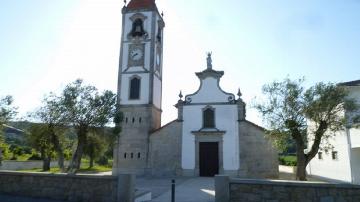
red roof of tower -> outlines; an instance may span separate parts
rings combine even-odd
[[[147,8],[151,8],[156,6],[155,1],[156,0],[131,0],[127,6],[127,8],[132,9],[138,9]]]

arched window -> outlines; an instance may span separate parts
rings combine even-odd
[[[207,109],[203,110],[203,128],[214,128],[215,126],[215,113],[213,108],[205,108]]]
[[[132,27],[131,36],[134,37],[138,36],[139,37],[143,36],[145,33],[143,26],[143,21],[140,19],[136,19],[133,23]]]
[[[141,82],[140,78],[136,77],[135,77],[130,80],[130,99],[139,99],[140,97],[140,86]]]

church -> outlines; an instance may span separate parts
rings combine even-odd
[[[113,173],[134,173],[138,175],[165,176],[213,176],[217,174],[224,174],[235,176],[253,178],[278,177],[278,161],[277,151],[273,147],[270,140],[265,137],[264,128],[246,120],[246,104],[242,101],[240,89],[236,95],[223,91],[219,84],[224,72],[215,70],[212,64],[211,54],[209,53],[206,59],[207,66],[203,71],[195,73],[201,83],[199,89],[192,94],[184,96],[180,93],[178,102],[174,105],[178,111],[177,119],[161,127],[162,80],[163,58],[163,32],[165,25],[162,16],[159,12],[154,0],[132,0],[122,8],[122,30],[118,82],[118,102],[124,117],[122,124],[122,131],[114,149],[114,156]]]

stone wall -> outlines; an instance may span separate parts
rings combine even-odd
[[[149,166],[151,169],[151,175],[158,176],[167,176],[178,175],[181,168],[181,146],[182,122],[175,121],[171,122],[158,130],[152,133],[150,137]]]
[[[129,202],[133,200],[134,190],[134,176],[130,175],[109,176],[79,175],[56,174],[36,173],[29,173],[13,172],[7,171],[9,172],[0,172],[0,193],[21,196],[44,198],[67,201],[107,202],[115,202],[120,201]]]
[[[36,168],[42,168],[43,164],[43,161],[21,161],[5,160],[7,161],[2,161],[2,163],[0,166],[0,170],[28,170]],[[50,163],[50,167],[56,167],[58,166],[58,162],[57,161],[53,161]],[[65,162],[65,166],[67,166],[69,163],[70,162]]]
[[[249,178],[278,178],[279,173],[278,170],[278,157],[277,150],[273,146],[271,141],[265,137],[264,129],[250,122],[246,121],[242,121],[239,123],[239,127],[240,161],[240,165],[239,176]]]
[[[113,173],[135,173],[138,175],[144,175],[147,167],[149,152],[149,132],[160,128],[161,120],[161,111],[155,108],[151,105],[136,105],[132,106],[122,106],[121,108],[124,118],[123,122],[121,124],[122,130],[114,152]]]
[[[229,178],[228,176],[215,176],[216,202],[238,202],[242,201],[253,202],[263,201],[280,202],[309,202],[316,201],[325,202],[346,201],[350,202],[360,201],[360,186],[348,184],[339,184],[317,183],[310,182],[263,180],[257,180]]]

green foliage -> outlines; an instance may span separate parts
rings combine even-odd
[[[7,123],[7,122],[15,116],[17,112],[16,111],[16,107],[12,107],[13,99],[11,96],[7,96],[3,98],[0,98],[0,149],[1,153],[5,156],[0,155],[0,166],[2,160],[8,156],[5,155],[7,155],[6,151],[2,151],[5,150],[6,150],[6,145],[4,139],[3,128],[3,124]]]
[[[96,132],[110,122],[110,120],[116,115],[116,95],[110,91],[105,91],[100,94],[94,86],[88,85],[84,85],[82,80],[78,79],[72,83],[68,84],[63,91],[61,95],[57,97],[59,102],[58,106],[61,113],[61,117],[67,125],[69,125],[75,128],[77,135],[77,147],[75,151],[68,170],[73,173],[78,169],[79,169],[80,163],[89,134]]]
[[[17,108],[12,106],[13,100],[14,99],[10,96],[7,96],[3,98],[0,98],[0,127],[2,127],[2,125],[6,123],[11,119],[17,114],[16,110]]]
[[[41,154],[35,153],[34,153],[27,159],[30,160],[42,160],[42,159],[40,155]]]
[[[98,165],[105,166],[109,165],[109,159],[105,156],[101,156],[96,162]]]
[[[305,169],[310,160],[315,156],[319,149],[321,140],[330,138],[334,133],[325,133],[328,131],[336,131],[343,128],[348,124],[343,115],[344,109],[348,112],[355,111],[357,107],[354,100],[347,99],[348,93],[344,87],[331,83],[318,83],[308,89],[303,88],[303,83],[304,79],[294,80],[286,79],[280,82],[275,81],[263,87],[263,92],[266,96],[267,100],[255,106],[262,115],[269,128],[267,133],[274,141],[276,146],[281,150],[287,147],[290,139],[293,139],[296,144],[297,151],[298,179],[305,180]],[[305,148],[307,143],[309,147],[308,153],[304,153]],[[310,136],[310,142],[307,141]]]
[[[296,156],[279,156],[279,164],[281,165],[292,166],[296,166],[297,164],[297,160]]]

